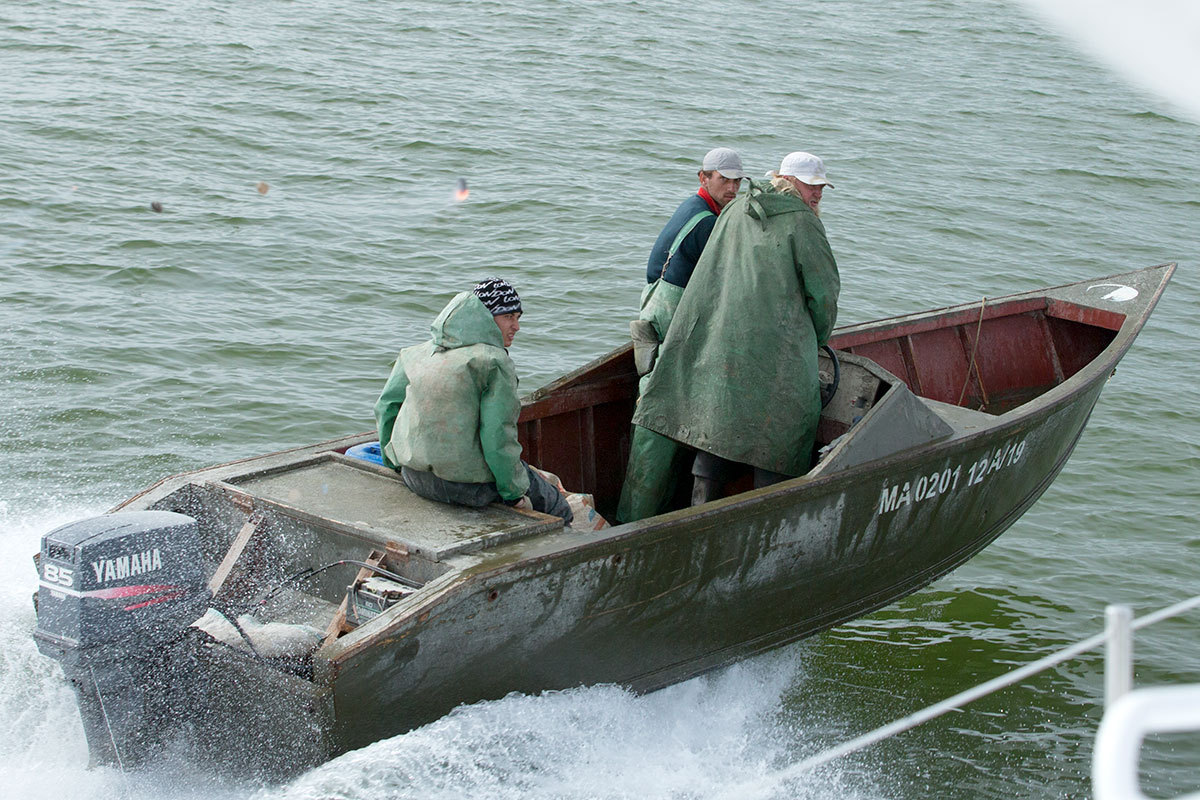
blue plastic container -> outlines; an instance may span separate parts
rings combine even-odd
[[[380,443],[376,441],[359,444],[350,448],[345,451],[345,455],[378,464],[383,465]]]

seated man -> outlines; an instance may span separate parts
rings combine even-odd
[[[573,515],[562,493],[522,460],[516,425],[520,411],[515,368],[507,350],[520,327],[521,300],[511,285],[500,278],[488,278],[469,291],[456,295],[433,322],[431,341],[403,349],[374,408],[385,466],[399,470],[405,483],[413,492],[427,499],[476,507],[499,501],[559,516],[569,525]]]

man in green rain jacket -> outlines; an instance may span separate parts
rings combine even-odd
[[[792,153],[784,159],[773,183],[751,181],[751,189],[726,207],[683,295],[635,413],[632,422],[697,449],[695,503],[713,499],[726,461],[755,467],[755,484],[762,485],[807,472],[811,465],[820,404],[817,353],[834,328],[840,283],[837,267],[817,212],[822,187],[828,185],[821,160],[807,153]],[[637,453],[632,454],[627,478],[653,488],[665,479],[636,463]]]
[[[520,410],[515,369],[507,350],[518,329],[522,310],[519,296],[505,280],[490,277],[470,291],[457,294],[431,324],[431,341],[403,349],[374,408],[385,466],[399,470],[410,490],[431,500],[479,507],[498,501],[517,506],[526,496],[534,510],[559,516],[569,525],[573,515],[560,491],[522,461],[516,426]]]

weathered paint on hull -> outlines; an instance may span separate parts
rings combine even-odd
[[[512,691],[530,692],[609,682],[649,691],[818,632],[893,602],[961,565],[1002,533],[1045,491],[1072,451],[1104,384],[1096,384],[1018,425],[994,427],[965,447],[962,441],[880,464],[872,470],[757,492],[720,502],[699,516],[682,511],[634,528],[626,535],[466,574],[431,614],[407,618],[388,631],[389,646],[371,648],[331,664],[337,725],[332,744],[340,752],[440,717],[460,703],[501,697]]]

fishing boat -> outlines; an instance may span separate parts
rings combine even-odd
[[[829,628],[894,602],[959,566],[1003,533],[1046,490],[1072,453],[1104,385],[1148,318],[1176,267],[1165,264],[1128,273],[839,328],[821,362],[830,398],[821,415],[814,465],[807,474],[762,489],[736,479],[719,500],[692,507],[683,496],[670,511],[648,519],[604,528],[564,527],[560,518],[501,505],[472,509],[430,502],[411,493],[396,472],[361,456],[375,435],[371,432],[168,477],[106,514],[65,525],[42,538],[35,638],[42,652],[58,660],[77,695],[93,763],[137,764],[164,750],[222,766],[285,775],[440,717],[462,703],[606,682],[649,692]],[[550,383],[524,399],[518,428],[525,459],[593,497],[602,515],[615,508],[625,470],[638,380],[629,344]],[[255,635],[267,629],[308,632],[288,651],[255,644]],[[686,464],[677,483],[691,486]]]

